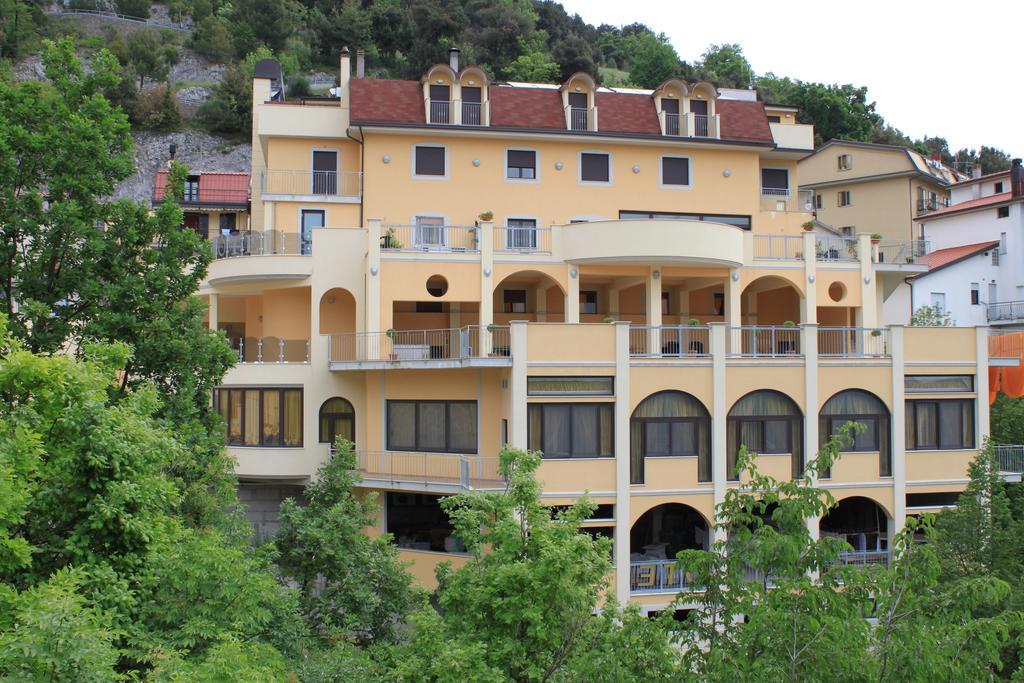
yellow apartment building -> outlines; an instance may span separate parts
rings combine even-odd
[[[884,261],[906,261],[924,253],[928,249],[913,223],[922,217],[949,205],[949,185],[967,178],[940,162],[903,147],[832,139],[799,161],[800,188],[813,193],[814,210],[818,220],[843,234],[874,233],[882,235],[880,257]],[[908,245],[909,251],[901,250]]]
[[[252,231],[246,247],[214,260],[200,294],[209,302],[209,325],[235,330],[240,358],[214,396],[250,512],[261,534],[274,531],[277,502],[313,477],[337,435],[355,441],[363,489],[378,492],[379,521],[371,533],[390,533],[419,580],[430,586],[437,563],[466,561],[438,499],[471,488],[500,489],[496,457],[503,444],[543,451],[544,500],[557,507],[587,493],[598,506],[587,530],[614,538],[615,592],[652,610],[666,606],[688,580],[671,559],[679,550],[713,543],[713,511],[730,487],[742,486],[731,467],[741,443],[757,451],[759,468],[782,478],[801,472],[805,459],[837,426],[854,419],[866,429],[823,481],[840,503],[826,518],[808,521],[813,532],[841,535],[857,549],[843,558],[850,563],[887,562],[892,535],[910,515],[948,505],[967,483],[967,469],[988,429],[988,356],[985,328],[923,329],[879,326],[882,296],[922,266],[884,261],[866,233],[841,238],[802,231],[808,198],[798,193],[798,161],[813,149],[812,127],[795,123],[793,108],[766,107],[750,93],[670,80],[655,90],[605,89],[581,73],[558,85],[491,82],[482,70],[458,65],[458,51],[415,81],[353,79],[347,49],[340,59],[340,86],[332,99],[282,101],[279,69],[272,61],[258,64],[253,81]]]

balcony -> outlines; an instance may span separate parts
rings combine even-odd
[[[1012,323],[1024,320],[1024,301],[1010,301],[1008,302],[993,302],[988,304],[987,309],[987,320],[991,323]]]
[[[799,235],[753,235],[754,260],[803,261],[804,238]]]
[[[652,357],[657,358],[706,358],[710,356],[710,329],[706,326],[660,326],[631,325],[629,332],[630,340],[629,344],[630,356],[634,358]]]
[[[566,126],[568,130],[575,131],[597,131],[597,107],[586,108],[566,106],[565,111]]]
[[[357,451],[357,471],[362,478],[364,486],[384,486],[409,490],[433,490],[450,491],[499,488],[505,485],[499,473],[499,458],[475,455],[421,452],[375,451]]]
[[[817,236],[816,241],[816,256],[819,261],[832,262],[859,261],[858,248],[858,239],[854,237],[847,237]]]
[[[794,326],[743,326],[728,328],[727,345],[727,352],[729,356],[766,358],[787,357],[795,357],[801,355],[801,329]]]
[[[310,357],[310,346],[309,339],[284,339],[276,337],[247,337],[230,339],[231,347],[238,352],[238,364],[264,364],[309,363]]]
[[[350,203],[358,201],[362,190],[362,172],[350,172],[268,169],[261,174],[261,191],[265,200],[288,201],[324,201],[336,203]]]
[[[665,559],[661,560],[635,560],[630,562],[630,592],[634,594],[668,592],[679,592],[685,590],[693,590],[690,585],[691,577],[681,567],[679,562],[674,559]]]
[[[447,225],[429,222],[422,222],[415,225],[384,225],[381,240],[381,249],[385,251],[440,252],[479,252],[478,227],[463,225]]]
[[[458,328],[423,330],[390,330],[386,332],[334,334],[329,336],[329,366],[332,370],[363,369],[498,366],[511,365],[510,332],[508,327],[491,325],[487,327],[469,326]]]
[[[770,123],[769,124],[776,146],[782,149],[813,151],[814,147],[814,125]]]
[[[705,115],[689,113],[678,114],[659,111],[658,114],[663,135],[673,137],[686,137],[719,138],[719,115]]]
[[[489,102],[474,102],[455,100],[437,100],[427,97],[424,101],[427,122],[431,124],[442,125],[489,126]]]
[[[889,330],[880,328],[875,329],[859,327],[818,327],[818,357],[840,357],[844,358],[859,357],[887,357],[891,355],[889,344]]]
[[[1024,445],[1007,445],[999,444],[993,446],[995,457],[1000,473],[1007,474],[1024,474]]]
[[[494,226],[494,251],[508,253],[536,253],[551,254],[551,227],[522,227]]]
[[[813,191],[807,190],[799,190],[795,192],[787,188],[761,187],[761,211],[768,211],[798,213],[810,213],[814,211],[813,198]]]
[[[246,256],[287,255],[300,255],[307,256],[311,254],[311,242],[307,240],[301,240],[299,234],[280,231],[270,230],[257,232],[244,232],[222,235],[215,235],[210,241],[215,259],[221,259]]]
[[[925,255],[929,252],[929,242],[922,240],[914,240],[899,242],[883,242],[877,245],[875,263],[902,264],[911,264],[918,258]]]
[[[438,100],[426,98],[425,104],[428,115],[427,122],[431,124],[449,125],[453,123],[452,116],[452,103],[448,100]]]
[[[917,214],[920,215],[939,210],[950,206],[950,201],[948,197],[929,197],[927,198],[918,198],[917,203]]]
[[[653,262],[694,264],[737,267],[744,263],[744,229],[712,221],[684,220],[637,219],[600,221],[569,224],[561,228],[563,257],[567,262],[590,263],[646,264]]]

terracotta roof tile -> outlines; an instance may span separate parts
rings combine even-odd
[[[928,266],[929,270],[918,277],[931,273],[960,261],[970,256],[986,251],[998,245],[999,241],[986,242],[964,245],[937,250],[917,258],[914,263]]]
[[[488,93],[490,100],[490,123],[495,127],[557,129],[565,129],[565,116],[560,93],[553,89],[533,89],[491,86]]]
[[[773,142],[773,137],[768,122],[763,103],[755,101],[725,100],[719,99],[716,104],[720,115],[720,134],[722,138],[750,140],[761,142]]]
[[[597,92],[595,101],[598,111],[598,126],[602,130],[624,133],[633,133],[649,135],[661,135],[660,125],[653,98],[649,95],[603,92]]]
[[[395,123],[423,123],[425,118],[422,84],[415,81],[384,79],[354,79],[349,82],[351,100],[350,113],[352,121],[371,121]]]
[[[990,206],[1007,202],[1012,199],[1012,194],[1009,192],[1002,193],[958,203],[924,215],[919,220],[925,222],[933,218]]]
[[[220,203],[241,204],[248,203],[250,174],[233,172],[210,172],[199,174],[199,191],[198,202],[212,204]],[[168,171],[158,171],[154,184],[153,199],[159,201],[165,196],[168,188]]]

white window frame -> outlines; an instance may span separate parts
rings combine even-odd
[[[297,238],[300,249],[300,253],[303,239],[303,213],[308,211],[311,212],[322,211],[324,216],[324,226],[321,228],[312,228],[309,239],[310,249],[312,251],[313,234],[313,230],[326,228],[330,225],[329,221],[330,217],[330,209],[329,205],[307,205],[303,204],[296,208],[297,224]]]
[[[412,144],[410,152],[410,172],[411,178],[417,180],[446,181],[450,179],[451,167],[450,150],[448,145],[442,143],[425,141],[421,141]],[[425,147],[442,148],[444,151],[445,174],[441,175],[418,175],[416,172],[416,151],[417,147]],[[427,214],[418,214],[425,216]]]
[[[581,186],[612,186],[614,183],[614,155],[610,152],[606,150],[596,149],[585,149],[577,152],[577,184]],[[586,181],[582,179],[582,154],[598,154],[607,156],[608,160],[608,181]]]
[[[516,184],[540,184],[541,152],[535,148],[524,146],[512,146],[504,148],[504,161],[502,169],[502,174],[505,182]],[[516,151],[533,152],[535,155],[535,176],[533,179],[513,178],[508,177],[508,155],[509,151]]]
[[[675,154],[663,154],[659,156],[658,167],[659,188],[673,190],[692,190],[694,185],[693,181],[694,169],[693,159],[691,156]],[[676,184],[666,184],[663,177],[664,161],[665,158],[684,159],[687,161],[688,169],[688,184],[684,185]]]
[[[448,218],[445,214],[434,212],[417,212],[412,215],[410,223],[412,230],[412,239],[413,243],[411,246],[416,249],[422,249],[425,245],[429,249],[433,248],[442,249],[447,249],[447,233],[442,232],[442,244],[431,244],[427,245],[421,244],[418,240],[418,234],[419,226],[418,219],[423,218],[440,219],[442,227],[450,225]]]
[[[532,220],[536,224],[534,225],[536,246],[533,251],[538,250],[540,243],[540,230],[542,226],[541,217],[534,215],[517,214],[504,217],[503,234],[504,242],[501,246],[501,249],[507,251],[520,251],[521,248],[508,247],[508,222],[511,220]]]
[[[844,208],[852,205],[852,191],[848,190],[838,190],[837,193],[837,208]],[[846,204],[842,203],[842,196],[845,192],[847,200]]]
[[[848,153],[840,153],[837,162],[837,167],[838,171],[847,171],[852,169],[852,154]]]

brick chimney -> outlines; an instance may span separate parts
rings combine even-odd
[[[1012,160],[1010,174],[1011,194],[1013,198],[1018,198],[1024,196],[1024,169],[1022,169],[1022,158],[1017,158]]]
[[[452,70],[457,73],[459,72],[459,63],[460,51],[458,47],[453,47],[449,49],[449,65]]]

